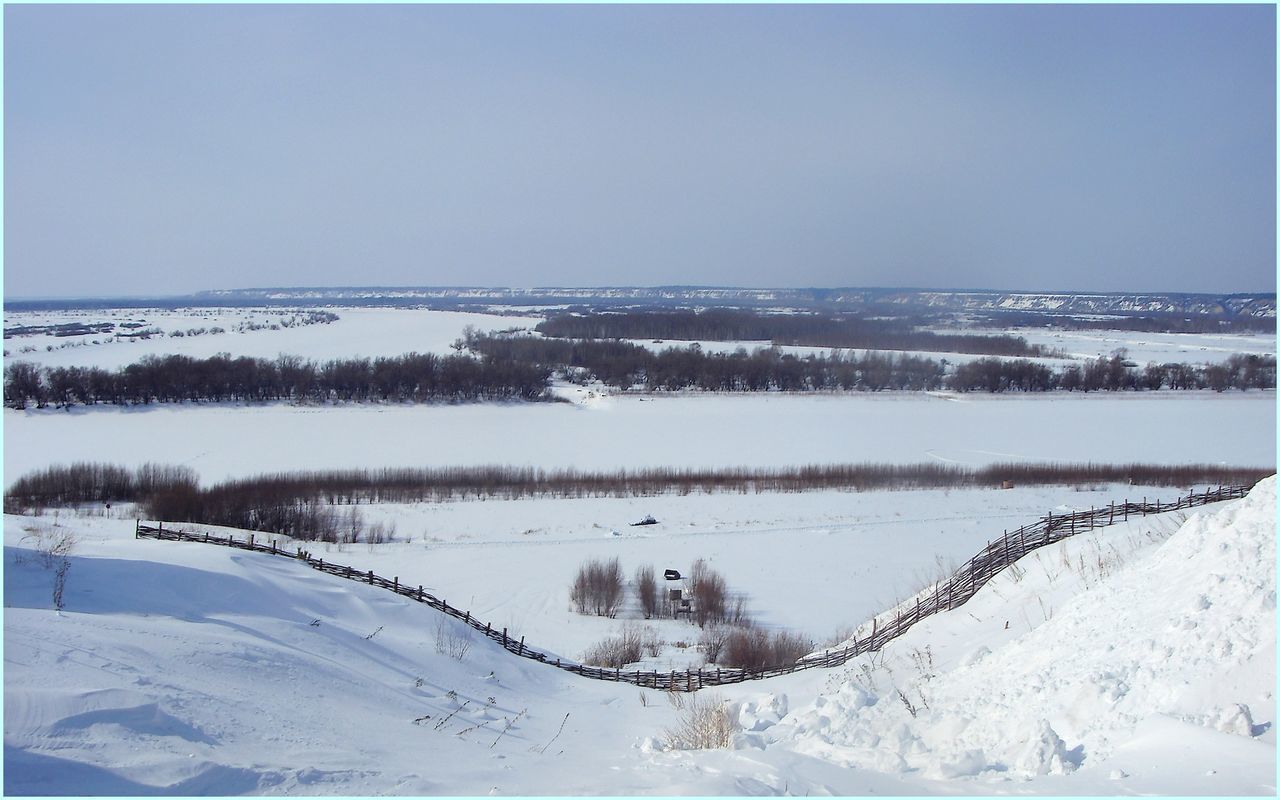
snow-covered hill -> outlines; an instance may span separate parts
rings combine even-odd
[[[131,523],[102,519],[5,517],[5,794],[585,794],[1138,793],[1275,794],[1275,479],[1271,477],[1241,501],[1203,508],[1184,521],[1167,516],[1133,520],[1033,553],[954,612],[930,619],[877,655],[832,671],[816,670],[724,691],[742,728],[728,750],[668,750],[662,734],[686,713],[655,692],[583,679],[508,654],[427,608],[378,589],[326,576],[288,560],[195,544],[134,540]],[[62,612],[51,608],[51,575],[31,546],[63,530],[77,534]]]

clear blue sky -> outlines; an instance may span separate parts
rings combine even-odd
[[[893,286],[1131,291],[1276,291],[1275,10],[1274,6],[815,6],[805,7],[559,6],[12,6],[5,6],[5,297],[172,293],[211,288],[293,285],[586,285]]]

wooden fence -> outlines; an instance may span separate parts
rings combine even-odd
[[[214,544],[297,559],[322,572],[383,588],[424,604],[463,622],[515,655],[539,661],[588,678],[628,683],[664,691],[693,692],[706,687],[763,679],[812,668],[840,666],[858,655],[878,651],[924,618],[960,606],[1003,569],[1033,551],[1074,535],[1135,517],[1167,512],[1243,497],[1251,487],[1229,486],[1189,494],[1172,503],[1127,502],[1060,515],[1049,514],[1031,525],[1005,532],[950,576],[911,601],[871,620],[871,630],[864,638],[855,638],[845,647],[811,654],[790,665],[766,669],[720,668],[663,672],[599,668],[554,657],[525,645],[524,636],[518,638],[504,627],[500,630],[426,592],[421,585],[415,587],[365,571],[316,558],[303,549],[280,548],[275,539],[259,540],[252,533],[243,539],[191,533],[136,523],[135,537]]]

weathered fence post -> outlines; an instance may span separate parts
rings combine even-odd
[[[507,635],[507,628],[504,626],[502,634],[502,643],[504,647],[506,647],[508,638]]]
[[[393,577],[393,591],[394,591],[398,593],[398,576]]]
[[[519,647],[517,654],[519,655],[523,655],[524,645],[524,636],[522,636],[520,640]]]

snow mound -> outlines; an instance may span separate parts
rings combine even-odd
[[[1030,554],[1014,572],[1021,595],[1008,595],[1009,584],[994,580],[965,607],[922,624],[878,654],[851,663],[840,684],[769,728],[772,744],[849,766],[914,774],[936,779],[1016,780],[1087,773],[1102,779],[1160,769],[1166,774],[1194,767],[1198,775],[1231,775],[1243,784],[1230,790],[1249,794],[1274,783],[1275,583],[1276,477],[1261,481],[1246,498],[1191,513],[1170,538],[1124,561],[1091,571],[1076,555],[1090,552],[1078,541],[1060,555]],[[1044,622],[989,649],[972,641],[949,643],[954,656],[933,670],[931,647],[946,649],[948,637],[958,638],[956,618],[967,616],[1002,634],[1019,614],[1009,604],[1042,592],[1056,608],[1039,600]],[[1128,756],[1127,746],[1151,729],[1154,718],[1161,737],[1176,738],[1165,725],[1231,737],[1222,747],[1199,748],[1187,758],[1140,749],[1146,762]],[[1056,560],[1087,578],[1068,597],[1061,597],[1062,576],[1042,567]]]

